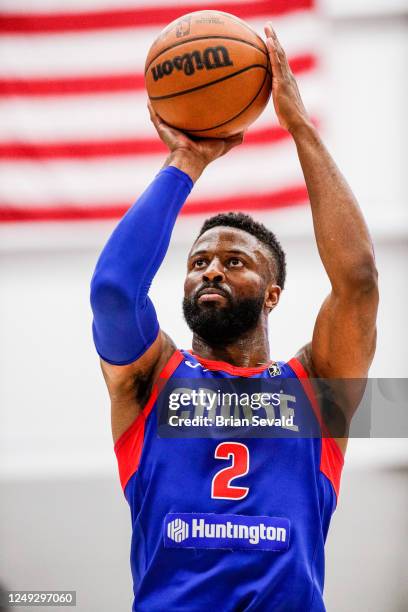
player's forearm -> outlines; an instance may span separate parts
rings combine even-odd
[[[108,362],[121,365],[132,362],[141,356],[154,341],[158,333],[158,323],[154,308],[147,295],[152,281],[165,256],[177,216],[192,187],[192,182],[189,176],[175,167],[163,169],[120,222],[112,234],[104,248],[97,263],[91,284],[91,303],[94,316],[93,328],[95,345],[100,356]]]
[[[344,290],[360,288],[364,290],[376,283],[376,270],[372,244],[369,232],[360,208],[351,190],[322,141],[316,129],[306,121],[296,126],[291,132],[296,144],[309,195],[317,244],[321,259],[334,289]]]

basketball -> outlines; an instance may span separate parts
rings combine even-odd
[[[145,63],[145,80],[148,95],[157,114],[167,123],[194,136],[224,138],[244,130],[257,119],[267,104],[271,90],[271,71],[266,45],[257,33],[242,20],[228,13],[210,10],[203,10],[188,14],[174,21],[165,28],[151,46]]]

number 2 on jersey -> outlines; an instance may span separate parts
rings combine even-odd
[[[245,498],[249,492],[249,488],[245,487],[233,486],[231,483],[234,479],[247,474],[249,469],[249,450],[247,446],[241,443],[235,442],[222,442],[217,447],[215,451],[215,458],[218,459],[228,460],[232,459],[232,465],[222,469],[216,473],[212,481],[211,493],[211,497],[217,499],[222,499],[239,500]]]

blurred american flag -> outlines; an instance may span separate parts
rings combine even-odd
[[[321,29],[313,0],[267,0],[177,3],[167,0],[155,0],[154,4],[133,0],[123,3],[112,0],[1,0],[0,36],[0,222],[103,219],[120,217],[153,178],[166,154],[149,121],[146,105],[143,70],[148,49],[160,30],[172,20],[191,11],[212,8],[232,13],[244,19],[262,36],[265,19],[271,19],[285,48],[311,115],[317,120],[321,113],[322,93],[317,70]],[[306,203],[307,194],[293,145],[287,134],[277,124],[271,104],[247,133],[245,144],[212,166],[200,180],[183,210],[185,214],[235,210],[269,209]]]

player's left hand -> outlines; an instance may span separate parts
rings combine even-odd
[[[272,69],[272,96],[275,109],[280,125],[284,128],[291,132],[299,126],[303,124],[310,124],[311,122],[300,95],[296,80],[289,65],[285,52],[282,47],[270,22],[268,22],[264,29],[266,36],[266,42]]]

